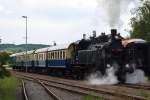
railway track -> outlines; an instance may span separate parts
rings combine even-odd
[[[63,100],[61,99],[48,88],[44,83],[39,80],[37,80],[44,88],[46,90],[48,94],[52,96],[55,100]]]
[[[24,80],[32,81],[36,82],[42,86],[48,94],[54,98],[54,100],[63,100],[61,99],[55,94],[50,90],[49,89],[44,83],[39,80],[38,81],[35,77],[35,79],[27,78],[29,79],[25,78],[17,77],[20,78],[22,81],[22,86],[23,92],[24,100],[30,100],[28,95],[27,94],[27,89],[26,89]]]
[[[103,89],[99,89],[91,87],[88,87],[85,85],[73,84],[65,82],[59,81],[59,82],[55,80],[56,81],[52,80],[49,80],[37,77],[36,78],[36,79],[42,81],[43,84],[47,86],[55,87],[56,88],[60,88],[68,91],[73,92],[79,93],[83,95],[91,95],[97,97],[104,97],[105,99],[112,100],[112,99],[116,100],[116,97],[120,99],[118,100],[148,100],[150,99],[139,96],[127,94],[121,93],[117,93],[114,91],[107,90]],[[18,74],[21,76],[25,78],[29,78],[34,79],[35,77],[24,75],[22,75]]]
[[[22,79],[22,88],[24,100],[29,100],[29,98],[28,98],[26,89],[24,81]]]
[[[119,86],[127,87],[132,88],[139,89],[150,90],[150,86],[148,85],[136,84],[119,84]]]

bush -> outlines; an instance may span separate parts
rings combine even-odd
[[[0,78],[8,77],[12,75],[11,74],[10,71],[6,70],[3,66],[2,68],[2,71],[0,71]]]

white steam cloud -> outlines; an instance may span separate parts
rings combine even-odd
[[[94,73],[93,73],[87,78],[88,80],[88,84],[93,85],[111,85],[119,83],[118,78],[117,80],[117,76],[115,76],[115,71],[116,71],[115,67],[117,66],[113,66],[113,67],[108,68],[106,71],[105,75],[100,75],[102,74],[98,71]],[[144,71],[143,71],[139,69],[135,69],[134,72],[129,74],[128,72],[126,75],[126,83],[134,84],[141,83],[147,83],[147,77],[145,77]]]
[[[141,69],[136,69],[133,73],[129,74],[126,75],[126,83],[136,84],[137,83],[146,83],[147,81],[147,79],[144,74],[144,71],[140,70]]]
[[[88,78],[88,83],[92,85],[99,85],[106,84],[104,85],[117,84],[118,82],[117,77],[115,75],[115,71],[114,67],[110,67],[112,68],[108,68],[106,71],[106,73],[103,77],[99,71],[98,71],[95,73],[91,74]]]
[[[97,6],[97,11],[96,13],[98,14],[99,18],[104,20],[109,26],[109,27],[113,28],[121,26],[119,25],[122,24],[121,17],[121,15],[125,13],[128,9],[129,5],[131,2],[136,1],[134,0],[97,0],[98,5]]]

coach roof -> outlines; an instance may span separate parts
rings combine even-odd
[[[41,48],[36,50],[35,53],[46,52],[47,51],[49,47],[44,47],[46,48]]]
[[[53,51],[66,49],[68,48],[70,44],[62,44],[60,45],[52,46],[48,48],[48,51]]]

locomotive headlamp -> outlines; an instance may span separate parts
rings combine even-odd
[[[108,69],[109,68],[112,66],[109,64],[106,65]]]
[[[126,64],[125,67],[128,68],[129,68],[129,64]]]

